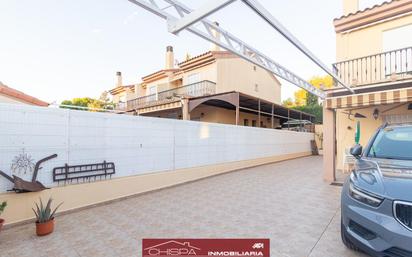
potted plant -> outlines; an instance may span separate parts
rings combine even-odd
[[[7,205],[7,203],[8,202],[4,201],[0,204],[0,215],[2,214],[5,209]],[[1,230],[1,229],[5,221],[4,219],[0,218],[0,232]]]
[[[46,205],[44,205],[40,197],[40,204],[36,204],[36,209],[32,208],[36,216],[36,233],[38,236],[42,236],[47,235],[53,232],[54,228],[54,216],[57,210],[62,204],[61,202],[53,211],[51,210],[52,198],[49,198]]]

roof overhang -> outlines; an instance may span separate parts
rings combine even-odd
[[[26,94],[22,92],[15,89],[9,87],[0,83],[0,95],[4,95],[11,98],[15,99],[18,101],[29,104],[40,106],[45,106],[43,107],[49,106],[49,103],[45,102],[41,100]]]
[[[395,17],[400,15],[404,15],[412,12],[412,0],[392,0],[394,1],[385,2],[380,5],[375,5],[374,7],[370,8],[343,16],[334,20],[335,31],[338,33],[346,31],[351,30],[381,21],[387,19]]]

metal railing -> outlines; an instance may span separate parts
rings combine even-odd
[[[342,81],[353,86],[360,85],[377,83],[402,79],[408,77],[412,77],[412,47],[404,48],[380,53],[340,62],[333,64],[336,73]]]
[[[206,80],[199,82],[195,83],[160,92],[156,94],[152,94],[127,101],[127,109],[132,110],[147,107],[149,106],[163,104],[177,101],[184,97],[195,97],[215,94],[216,90],[216,83]]]

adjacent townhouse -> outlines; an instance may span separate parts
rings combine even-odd
[[[222,51],[219,47],[215,46],[209,51],[175,64],[173,47],[167,46],[164,68],[143,77],[141,83],[134,85],[122,85],[121,72],[117,73],[118,81],[116,87],[109,91],[118,107],[126,113],[137,115],[188,120],[270,128],[280,128],[283,123],[289,120],[304,120],[312,122],[314,117],[308,114],[286,108],[280,105],[281,101],[281,83],[273,74],[226,51]]]
[[[7,86],[0,82],[0,103],[22,104],[30,105],[41,106],[45,107],[49,105],[48,103],[31,96],[13,88]]]
[[[338,86],[328,91],[328,96],[324,104],[324,133],[323,137],[324,153],[324,178],[329,181],[333,181],[342,177],[342,172],[349,172],[348,168],[353,160],[349,153],[349,149],[355,144],[355,134],[357,123],[360,123],[360,144],[365,145],[378,127],[386,123],[412,122],[412,0],[393,0],[361,10],[359,10],[359,0],[343,0],[344,11],[343,16],[336,18],[333,22],[336,33],[336,62],[333,66],[340,79],[352,86],[355,92],[354,94]]]

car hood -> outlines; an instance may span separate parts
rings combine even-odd
[[[363,159],[358,161],[356,167],[356,186],[373,193],[383,196],[388,199],[397,200],[412,201],[412,161],[406,160],[393,160],[372,158],[370,159]]]

